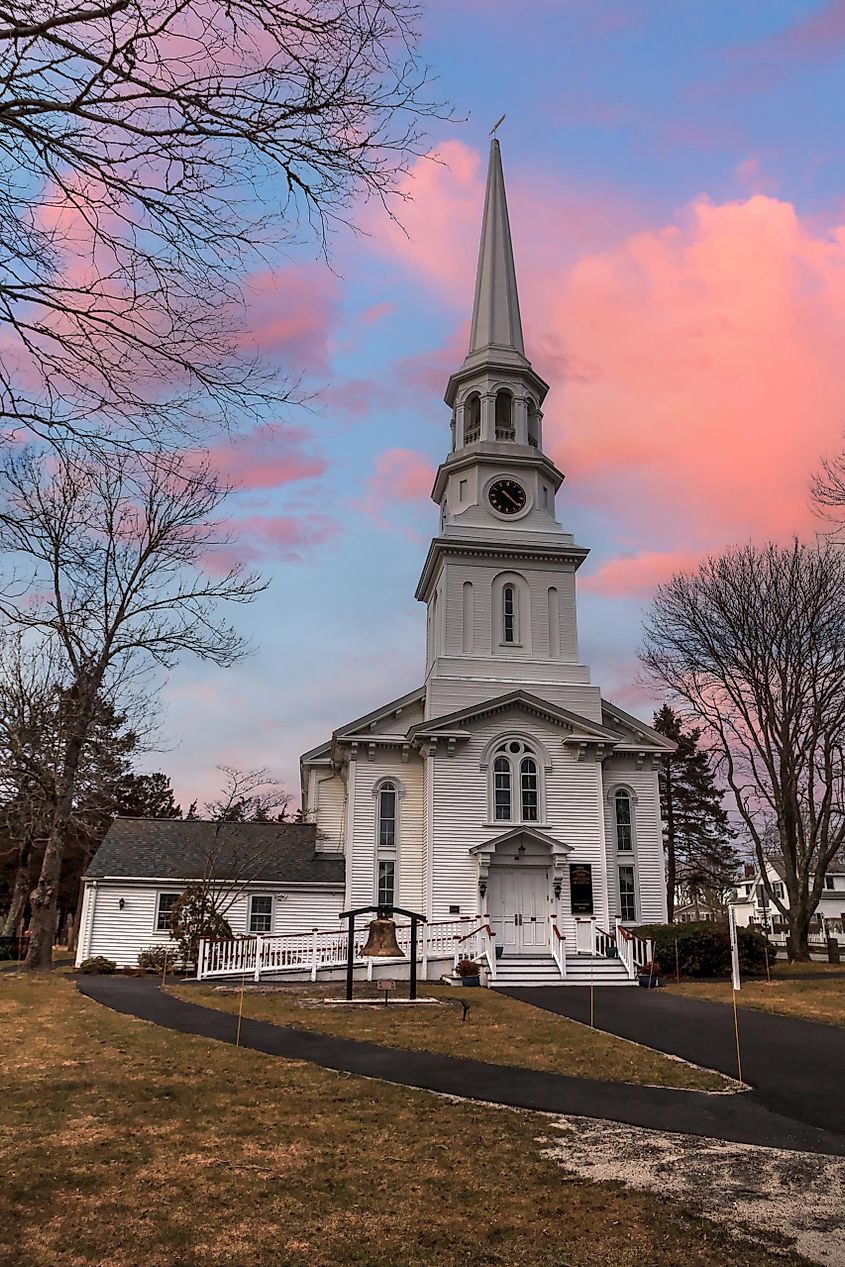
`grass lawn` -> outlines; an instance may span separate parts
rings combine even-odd
[[[730,1085],[721,1075],[674,1060],[664,1055],[486,989],[464,990],[422,983],[419,994],[426,997],[464,999],[471,1004],[469,1019],[463,1024],[460,1006],[405,1008],[398,1006],[349,1007],[319,1006],[325,998],[344,996],[340,985],[263,987],[244,990],[244,1015],[281,1024],[400,1047],[603,1080],[710,1090],[726,1089]],[[173,992],[195,1003],[236,1012],[240,1006],[237,987],[188,987],[171,987]],[[356,998],[363,988],[356,984]]]
[[[816,963],[786,964],[777,963],[773,968],[771,985],[764,979],[745,979],[737,996],[738,1005],[831,1024],[845,1025],[845,966],[829,965]],[[668,984],[672,992],[713,1001],[731,1003],[731,982],[700,982],[692,981],[675,984],[670,980]]]
[[[60,974],[33,979],[11,974],[0,977],[0,1016],[6,1056],[0,1111],[0,1267],[331,1267],[466,1267],[724,1267],[796,1267],[804,1261],[756,1233],[739,1241],[721,1224],[708,1222],[663,1197],[582,1179],[540,1156],[538,1137],[548,1134],[548,1118],[506,1111],[333,1073],[180,1034],[110,1012],[78,994]]]

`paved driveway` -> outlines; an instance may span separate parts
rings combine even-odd
[[[845,1136],[845,1028],[815,1023],[739,1007],[739,1024],[743,1079],[754,1088],[754,1100],[778,1114]],[[732,1007],[673,994],[668,990],[623,989],[616,987],[595,987],[595,1023],[597,1028],[737,1077],[737,1064]],[[536,989],[512,989],[504,991],[514,998],[589,1024],[589,989],[578,987],[552,987]]]

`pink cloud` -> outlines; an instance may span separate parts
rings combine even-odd
[[[307,451],[313,439],[305,429],[297,427],[262,425],[243,435],[213,446],[208,453],[211,463],[222,476],[239,488],[246,489],[273,488],[320,476],[327,470],[325,460]]]
[[[579,576],[579,587],[581,591],[598,593],[610,597],[650,597],[658,585],[668,580],[675,573],[693,568],[700,560],[700,553],[689,551],[643,551],[636,553],[618,556],[601,565],[596,572]]]
[[[231,541],[209,553],[204,563],[209,571],[219,575],[238,565],[257,566],[262,570],[276,563],[300,563],[317,548],[334,538],[338,531],[338,524],[327,516],[314,513],[297,515],[246,516],[229,520],[221,524],[221,531],[230,535]]]
[[[426,499],[430,494],[435,472],[433,466],[423,454],[406,449],[396,448],[384,452],[376,457],[375,470],[369,481],[368,490],[370,495],[368,501],[388,502],[395,501],[414,501]]]
[[[330,337],[337,313],[338,280],[325,266],[318,263],[306,263],[255,273],[247,280],[244,290],[247,307],[247,332],[242,337],[242,345],[253,347],[274,358],[294,375],[305,372],[322,376],[328,374],[330,363]]]
[[[807,485],[821,455],[840,448],[845,413],[845,224],[829,228],[800,217],[791,202],[762,193],[717,205],[702,197],[667,223],[642,225],[642,212],[609,202],[587,223],[589,203],[534,172],[507,172],[528,355],[553,388],[546,405],[545,446],[569,477],[560,500],[561,515],[571,522],[571,497],[600,511],[609,533],[627,542],[635,560],[615,560],[590,583],[599,591],[643,593],[672,564],[733,542],[783,538],[814,529]],[[451,168],[415,168],[416,199],[426,207],[409,225],[410,238],[384,243],[412,279],[436,286],[467,312],[471,301],[483,173],[480,158],[453,142]],[[379,488],[395,487],[390,455],[384,455],[373,479]],[[439,389],[460,360],[456,347],[437,372]],[[426,389],[436,385],[423,365]],[[752,164],[740,174],[752,179]]]

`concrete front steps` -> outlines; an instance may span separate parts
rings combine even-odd
[[[618,959],[586,955],[568,956],[566,960],[566,978],[562,978],[554,959],[550,956],[505,956],[497,961],[495,988],[523,987],[611,985],[622,986],[637,984],[629,978],[622,962]]]

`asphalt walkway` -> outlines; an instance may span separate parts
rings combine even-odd
[[[821,1130],[803,1120],[775,1112],[759,1101],[756,1092],[721,1095],[575,1078],[442,1055],[382,1046],[243,1018],[240,1045],[273,1056],[306,1061],[327,1068],[407,1086],[523,1109],[600,1118],[638,1126],[751,1144],[845,1156],[845,1133]],[[203,1007],[162,992],[154,978],[91,976],[77,979],[80,992],[105,1006],[177,1031],[228,1043],[235,1042],[237,1018],[234,1014]],[[619,990],[620,994],[646,995],[644,991]]]
[[[743,1080],[752,1086],[754,1100],[772,1110],[817,1127],[845,1135],[845,1028],[739,1007],[738,1016]],[[603,1030],[735,1077],[737,1073],[736,1041],[732,1007],[660,990],[595,987],[594,1024]],[[589,989],[566,987],[549,987],[529,990],[514,988],[502,993],[576,1020],[589,1023]]]

